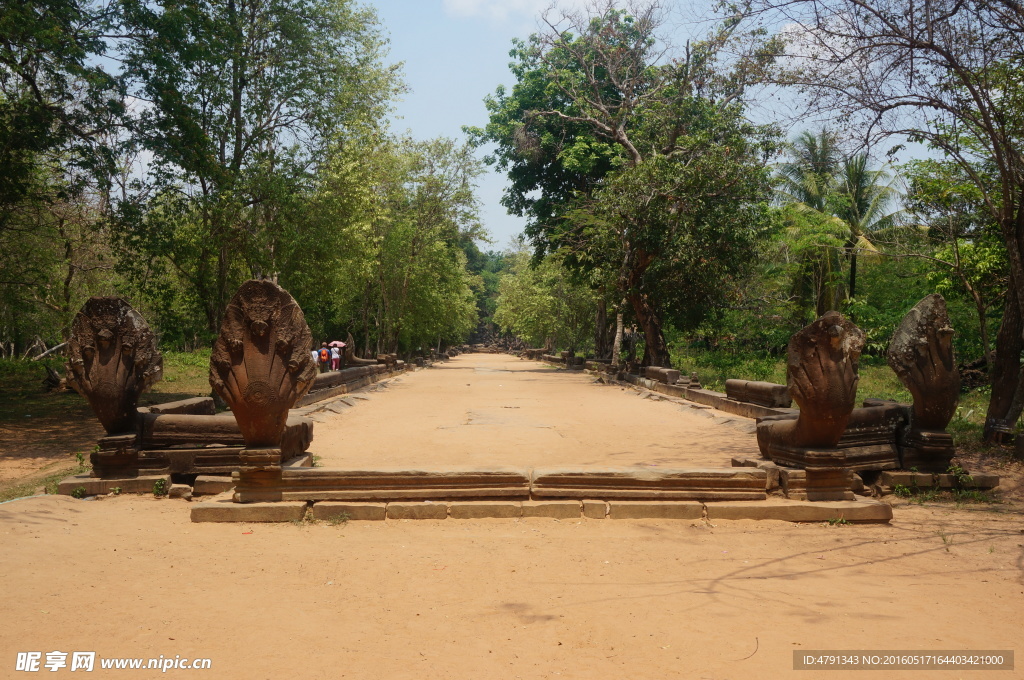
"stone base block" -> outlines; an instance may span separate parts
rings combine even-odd
[[[943,473],[947,470],[956,451],[952,436],[945,432],[924,430],[910,430],[902,441],[900,447],[900,467],[907,469],[915,468],[921,472],[938,473]]]
[[[194,504],[191,509],[191,521],[199,522],[278,522],[301,521],[304,517],[308,506],[306,502],[298,501],[267,503],[236,503],[229,500],[210,501]]]
[[[384,520],[386,516],[386,503],[351,503],[326,501],[313,504],[312,515],[313,519],[326,521],[333,520],[357,521],[366,520]]]
[[[387,504],[386,513],[388,519],[431,519],[442,520],[448,517],[448,508],[447,503],[421,502],[393,502]]]
[[[515,501],[469,501],[465,502],[454,502],[449,504],[449,516],[454,519],[506,518],[517,518],[522,516],[522,503]]]
[[[169,498],[179,498],[187,500],[191,500],[193,495],[193,491],[191,486],[187,484],[171,484],[167,494]]]
[[[313,454],[302,454],[291,459],[284,463],[283,462],[283,467],[298,468],[309,468],[313,467]]]
[[[602,500],[582,500],[583,510],[583,516],[592,519],[604,519],[608,513],[608,503]]]
[[[326,500],[383,502],[427,499],[438,500],[496,498],[523,500],[530,498],[530,470],[508,467],[492,467],[421,469],[395,468],[354,470],[284,467],[278,480],[269,478],[263,480],[242,475],[236,488],[239,498],[246,501],[300,500],[322,501]]]
[[[578,519],[581,517],[582,507],[580,501],[571,500],[573,501],[522,501],[522,517],[539,517],[559,519]]]
[[[807,501],[829,501],[854,500],[855,496],[850,488],[849,471],[844,468],[810,468],[805,471],[807,480],[806,497]]]
[[[636,467],[611,468],[538,468],[533,471],[531,490],[534,498],[590,498],[642,500],[762,500],[766,497],[767,473],[763,470],[745,467],[719,468],[659,469]]]
[[[58,494],[67,495],[72,495],[75,489],[82,488],[85,496],[101,495],[111,493],[112,489],[119,488],[121,493],[153,493],[155,483],[162,479],[167,490],[171,487],[171,476],[167,475],[142,475],[134,477],[114,478],[107,478],[93,477],[89,475],[78,475],[66,478],[58,484]]]
[[[748,519],[753,520],[776,520],[796,522],[823,522],[842,519],[853,523],[888,523],[892,518],[892,507],[885,503],[868,499],[852,501],[827,501],[811,503],[797,501],[779,500],[744,502],[718,502],[705,504],[708,521]]]
[[[197,495],[214,495],[232,490],[234,487],[234,482],[230,476],[220,476],[198,475],[193,485],[193,493]]]
[[[620,501],[614,500],[609,503],[609,511],[608,518],[613,519],[701,519],[703,512],[703,504],[699,502],[687,501],[670,502],[648,501]]]

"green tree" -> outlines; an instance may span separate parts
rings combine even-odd
[[[120,81],[100,64],[108,46],[105,37],[117,23],[116,4],[94,0],[21,0],[17,2],[5,2],[0,17],[0,231],[8,227],[9,207],[27,199],[62,200],[92,184],[92,178],[104,178],[112,169],[114,157],[111,131],[119,125],[124,109]],[[55,176],[64,168],[73,169],[59,186],[59,197],[45,192],[57,189],[53,182],[39,181],[40,175]]]
[[[1007,287],[1007,269],[1006,253],[997,229],[984,205],[984,197],[973,180],[957,164],[948,161],[922,160],[907,163],[904,170],[910,186],[907,197],[908,210],[917,218],[925,248],[907,248],[911,255],[928,260],[936,269],[927,278],[946,297],[968,296],[974,306],[983,356],[989,364],[994,360],[988,328],[990,308],[998,305]],[[984,168],[976,168],[977,177],[985,175]]]
[[[565,269],[557,256],[549,255],[538,261],[531,261],[530,255],[524,249],[506,255],[511,262],[509,270],[501,275],[498,288],[499,293],[494,319],[504,331],[512,333],[533,347],[563,348],[573,352],[584,350],[587,346],[597,305],[596,297],[590,286],[574,281],[572,275]]]
[[[281,273],[281,253],[291,245],[326,237],[323,233],[295,233],[296,225],[324,225],[323,221],[295,219],[313,188],[318,166],[339,147],[356,141],[381,120],[398,85],[395,71],[382,63],[385,45],[371,10],[357,8],[347,0],[234,0],[213,4],[192,0],[158,6],[139,0],[125,0],[125,23],[132,39],[125,49],[125,65],[135,95],[148,103],[137,118],[138,141],[155,158],[139,202],[124,210],[131,228],[125,233],[130,246],[143,254],[165,258],[203,306],[208,330],[215,331],[233,288],[246,276]]]
[[[883,170],[871,170],[868,166],[869,160],[867,152],[862,152],[847,158],[842,164],[839,187],[836,198],[835,214],[845,224],[847,232],[844,248],[849,265],[847,298],[856,298],[857,259],[859,253],[876,254],[878,249],[869,237],[890,232],[900,227],[903,210],[896,207],[902,196],[896,186],[896,180]]]
[[[479,137],[499,144],[498,167],[507,167],[513,184],[505,203],[515,211],[532,216],[527,232],[539,252],[559,251],[566,266],[573,270],[613,272],[613,285],[645,332],[645,364],[669,365],[670,358],[662,327],[667,319],[690,325],[714,307],[708,304],[723,287],[719,285],[752,258],[752,245],[768,222],[765,158],[774,145],[773,130],[748,124],[743,118],[742,93],[770,57],[764,44],[727,65],[721,62],[725,45],[735,45],[735,24],[729,22],[705,41],[691,44],[679,59],[667,62],[657,35],[659,20],[656,6],[646,6],[632,14],[607,1],[588,13],[568,14],[513,50],[516,85],[509,96],[502,89],[488,103],[492,122]],[[679,273],[691,265],[690,277]]]

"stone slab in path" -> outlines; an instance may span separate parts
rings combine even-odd
[[[721,502],[705,504],[708,521],[749,519],[747,520],[778,520],[794,522],[823,522],[839,520],[868,523],[888,523],[893,517],[892,507],[883,502],[872,499],[863,499],[852,501],[819,501],[815,502],[773,499],[755,502]]]
[[[223,500],[202,502],[193,504],[191,508],[191,521],[196,522],[280,522],[301,521],[304,517],[309,503],[298,501],[291,501],[267,503],[236,503],[227,498]]]

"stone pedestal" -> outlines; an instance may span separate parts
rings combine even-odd
[[[786,446],[775,444],[769,449],[769,453],[774,461],[799,468],[805,472],[805,487],[794,491],[788,483],[783,485],[789,498],[805,498],[809,501],[844,500],[854,500],[854,495],[850,485],[850,469],[847,459],[847,451],[839,448],[806,448]]]
[[[93,470],[93,476],[100,477],[132,477],[138,475],[138,462],[139,452],[138,437],[135,432],[109,435],[98,440],[98,449],[90,455],[90,460]]]
[[[254,447],[243,449],[239,455],[241,465],[237,473],[235,484],[236,489],[243,488],[251,488],[263,490],[272,489],[271,497],[262,500],[281,500],[279,488],[282,484],[282,452],[280,447],[266,447],[258,448]],[[255,499],[245,498],[237,489],[233,496],[234,502],[250,502]]]
[[[946,472],[950,465],[951,460],[956,454],[955,446],[951,435],[944,431],[924,430],[911,429],[902,440],[900,448],[901,462],[901,467],[908,470],[913,468],[921,472],[940,473]]]
[[[847,468],[840,466],[834,467],[807,467],[806,472],[806,497],[808,501],[822,501],[855,500],[855,496],[849,486],[849,472]]]

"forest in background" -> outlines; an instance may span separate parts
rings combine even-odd
[[[120,295],[129,300],[157,330],[166,349],[208,347],[218,331],[224,309],[239,284],[252,277],[272,277],[295,296],[318,341],[354,335],[361,352],[403,351],[463,340],[476,326],[480,273],[467,266],[469,257],[480,257],[474,241],[483,236],[474,188],[483,166],[467,144],[449,139],[417,140],[389,131],[387,121],[392,102],[404,89],[399,66],[387,63],[386,39],[373,11],[346,0],[234,0],[225,3],[80,0],[34,0],[5,5],[0,22],[0,297],[0,351],[7,357],[33,355],[63,339],[79,306],[91,295]]]
[[[466,129],[468,140],[419,140],[390,131],[387,112],[404,87],[399,66],[388,63],[384,31],[371,9],[346,0],[245,0],[154,3],[137,0],[31,0],[5,5],[0,24],[0,355],[30,357],[64,339],[74,314],[89,295],[123,295],[157,328],[165,349],[208,348],[231,294],[248,277],[272,277],[296,297],[318,341],[354,335],[360,352],[411,351],[452,343],[498,339],[649,365],[675,365],[713,383],[724,375],[781,380],[778,363],[790,335],[821,313],[838,308],[867,332],[866,362],[880,361],[898,320],[925,294],[940,291],[948,302],[966,385],[987,402],[984,423],[1018,421],[1024,401],[1021,376],[1024,226],[1020,57],[1024,12],[1014,4],[928,0],[910,10],[894,0],[863,5],[849,0],[752,1],[727,7],[694,38],[676,41],[667,19],[672,4],[597,1],[578,11],[549,10],[535,34],[512,45],[510,66],[516,83],[487,97],[488,126]],[[521,241],[503,252],[488,251],[474,188],[487,163],[509,176],[504,205],[526,225]],[[802,119],[799,127],[763,114],[780,101]],[[928,148],[927,157],[896,163],[907,140]]]

